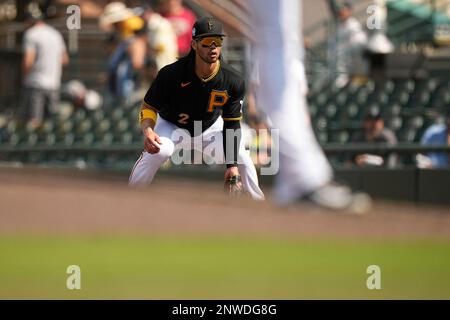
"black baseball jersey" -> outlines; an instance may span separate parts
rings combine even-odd
[[[199,78],[195,73],[195,60],[186,57],[161,69],[144,98],[144,106],[154,108],[161,117],[181,128],[187,129],[194,136],[194,121],[201,121],[203,131],[209,128],[221,114],[225,121],[239,121],[242,117],[242,108],[245,91],[245,83],[242,76],[222,62],[217,73],[209,79],[204,80]]]

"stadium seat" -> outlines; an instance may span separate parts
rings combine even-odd
[[[362,107],[363,106],[367,103],[369,94],[366,90],[361,90],[357,95],[355,101],[358,105]]]
[[[380,114],[381,112],[381,108],[379,104],[375,102],[373,103],[372,103],[364,109],[366,109],[364,114]]]
[[[397,116],[395,116],[388,119],[387,120],[387,124],[386,122],[387,127],[391,129],[396,132],[401,129],[403,125],[403,121],[401,117]]]
[[[26,137],[26,142],[28,146],[35,146],[38,142],[38,134],[35,132],[31,132],[33,133],[28,133]]]
[[[44,120],[38,131],[38,138],[37,143],[39,144],[43,144],[47,145],[50,144],[54,144],[55,142],[54,140],[53,143],[52,143],[52,139],[51,136],[55,137],[56,126],[54,118],[51,118]]]
[[[105,134],[111,131],[111,121],[108,119],[103,119],[95,126],[94,131],[95,137],[94,141],[97,143],[101,143],[103,138]]]
[[[95,141],[95,136],[93,132],[86,132],[79,141],[84,145],[86,146],[90,146],[94,145]]]
[[[418,130],[417,130],[413,128],[407,128],[400,130],[400,132],[398,134],[398,138],[400,142],[404,142],[411,143],[416,142],[416,141],[418,137]]]
[[[118,142],[123,144],[128,145],[132,143],[133,143],[133,134],[130,132],[124,132],[117,140]]]
[[[315,134],[317,139],[320,144],[326,144],[328,141],[328,133],[325,131],[316,131]]]
[[[341,118],[342,119],[347,119],[352,120],[359,119],[360,114],[362,113],[361,110],[360,106],[354,103],[352,103],[346,106]]]
[[[15,119],[11,119],[8,123],[6,127],[6,134],[7,138],[6,138],[10,145],[15,146],[20,144],[24,142],[25,140],[26,134],[25,125],[23,121]]]
[[[75,134],[74,132],[75,124],[73,119],[68,119],[60,122],[56,130],[56,143],[61,143],[66,145],[69,146],[73,144],[75,140]]]
[[[392,80],[386,80],[383,85],[382,90],[384,93],[389,95],[390,94],[394,92],[395,88],[395,82]]]
[[[408,103],[410,96],[410,94],[406,91],[397,91],[399,92],[394,92],[391,97],[391,101],[395,103],[399,103],[401,105],[405,105]]]
[[[104,118],[105,120],[105,111],[103,110],[97,110],[92,114],[92,118],[95,124],[100,123]]]
[[[393,117],[401,115],[400,114],[402,109],[401,105],[397,103],[393,103],[386,106],[381,110],[381,116],[385,119]]]
[[[101,138],[101,144],[107,146],[107,145],[111,145],[114,141],[114,137],[113,133],[109,132],[106,132]]]
[[[319,116],[315,121],[315,128],[320,131],[325,131],[327,129],[328,123],[327,119],[323,116]]]
[[[415,92],[426,92],[431,93],[433,92],[437,89],[439,81],[437,79],[429,78],[431,79],[416,80],[416,83]]]
[[[87,117],[87,111],[84,109],[79,108],[79,109],[76,110],[73,115],[72,118],[78,123],[86,119]]]
[[[431,108],[435,108],[442,109],[450,106],[450,91],[448,91],[445,87],[441,87],[432,97],[429,106]]]
[[[124,118],[125,112],[126,111],[122,108],[117,108],[112,112],[111,117],[114,123]]]
[[[330,104],[325,107],[324,114],[328,120],[334,120],[336,117],[338,113],[338,109],[335,104]]]
[[[340,92],[336,97],[335,102],[338,107],[338,108],[342,108],[347,102],[348,98],[348,94],[344,91],[342,92]]]
[[[57,138],[56,139],[56,134],[52,132],[53,133],[47,133],[43,138],[42,143],[48,146],[52,146],[56,144]]]
[[[333,143],[343,144],[348,143],[350,139],[350,135],[348,131],[344,130],[340,130],[340,131],[331,132],[330,136],[331,136],[329,140]]]
[[[317,105],[313,103],[309,103],[308,106],[309,111],[312,118],[315,118],[316,117],[318,113],[318,109]]]
[[[7,117],[0,114],[0,146],[3,142],[4,144],[7,140],[8,135],[7,130],[8,119]]]
[[[369,94],[374,93],[376,89],[376,85],[374,81],[373,80],[369,80],[364,87],[366,93]]]
[[[114,142],[119,143],[123,143],[128,144],[126,143],[131,143],[133,135],[132,134],[129,129],[130,129],[130,124],[128,120],[129,119],[122,119],[118,121],[114,127],[113,132],[114,138]]]
[[[138,121],[134,121],[136,122],[132,122],[132,126],[133,142],[141,142],[145,139],[143,139],[143,134],[142,129]]]
[[[428,106],[430,99],[430,93],[426,92],[418,92],[413,94],[412,94],[406,106],[410,108],[425,108]]]
[[[77,124],[75,132],[75,139],[77,143],[82,143],[90,141],[89,139],[84,140],[87,135],[92,136],[93,138],[93,125],[92,120],[88,118],[81,121]]]
[[[139,114],[139,108],[133,108],[128,112],[127,119],[131,122],[129,123],[138,122]]]
[[[413,92],[415,87],[415,83],[414,80],[410,80],[400,79],[395,81],[396,83],[396,90],[394,91],[400,91],[409,93]]]

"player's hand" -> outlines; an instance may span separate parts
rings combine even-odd
[[[244,190],[243,187],[239,173],[239,171],[237,167],[231,167],[226,170],[224,178],[225,179],[224,188],[227,193],[232,197],[238,197],[243,194]]]
[[[162,143],[159,136],[154,132],[152,128],[149,127],[144,129],[145,139],[144,144],[144,148],[148,153],[153,154],[158,153],[160,150],[160,146]]]
[[[230,167],[229,169],[228,167],[225,173],[224,178],[225,180],[229,180],[230,178],[234,176],[239,175],[239,172],[238,167]]]

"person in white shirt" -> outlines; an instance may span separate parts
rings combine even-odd
[[[149,41],[150,55],[154,56],[157,70],[158,71],[163,67],[176,61],[178,57],[178,47],[176,34],[170,21],[153,10],[151,6],[147,6],[144,12],[143,17],[147,24],[148,37]]]
[[[59,91],[61,83],[62,69],[63,65],[68,64],[69,58],[62,35],[55,29],[47,24],[39,16],[38,18],[28,15],[26,21],[28,28],[24,34],[23,47],[23,52],[22,71],[24,90],[24,109],[26,116],[34,126],[38,126],[44,118],[46,112],[53,113],[57,113],[57,104],[59,100]]]
[[[335,42],[335,48],[330,54],[335,55],[336,59],[337,78],[336,83],[341,86],[345,85],[348,81],[351,75],[361,75],[367,73],[368,66],[363,57],[363,51],[367,45],[368,41],[367,35],[359,21],[352,15],[352,8],[348,1],[338,6],[338,20]]]

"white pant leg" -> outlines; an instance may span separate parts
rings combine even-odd
[[[151,183],[160,166],[170,158],[174,151],[174,143],[171,138],[173,131],[177,129],[175,125],[159,117],[158,118],[157,123],[155,127],[155,131],[159,136],[162,143],[159,152],[155,154],[150,154],[144,150],[134,166],[129,179],[129,185],[134,186],[143,185],[147,185]]]
[[[245,137],[243,136],[241,140],[238,162],[238,167],[244,188],[248,191],[254,200],[265,200],[264,194],[260,188],[256,169],[250,155],[250,151],[245,149]],[[214,163],[219,164],[224,164],[225,160],[223,146],[223,119],[218,117],[218,120],[209,128],[203,133],[203,152],[208,156],[214,159]],[[207,148],[206,146],[210,143],[214,139],[215,148]],[[210,154],[209,150],[214,150],[214,154]],[[241,132],[244,135],[244,131]]]
[[[274,192],[276,200],[281,203],[293,201],[298,197],[327,183],[332,178],[332,170],[313,133],[306,102],[306,79],[303,62],[303,46],[301,34],[301,0],[251,0],[256,39],[256,55],[260,66],[256,98],[258,104],[268,116],[273,124],[273,128],[279,130],[280,138],[280,170],[276,180]]]

